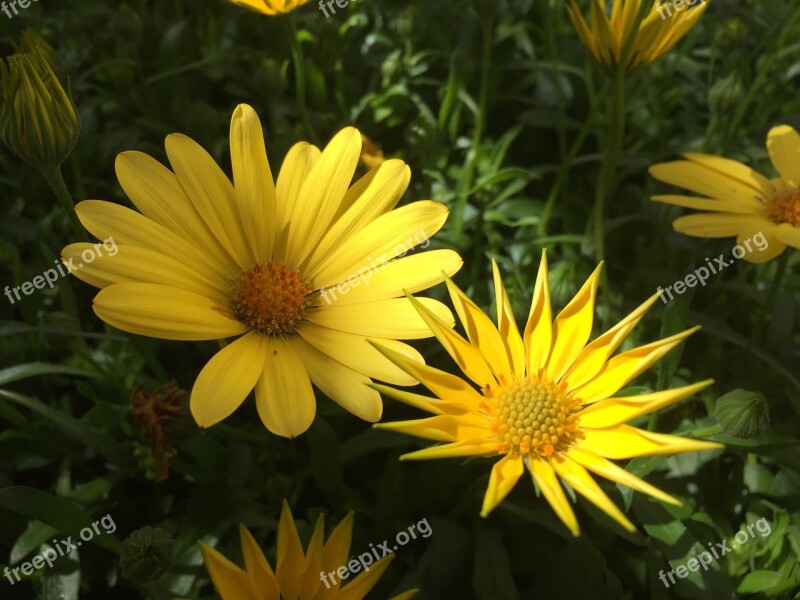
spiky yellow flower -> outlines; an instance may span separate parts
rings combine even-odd
[[[683,154],[687,160],[657,164],[650,167],[649,173],[658,180],[702,194],[702,198],[677,195],[661,195],[652,197],[653,201],[704,211],[700,213],[681,217],[672,222],[674,229],[689,236],[709,238],[718,238],[736,236],[738,244],[749,243],[750,238],[761,233],[765,239],[757,252],[748,252],[742,255],[743,260],[755,263],[765,262],[781,254],[787,246],[800,249],[800,134],[790,126],[781,125],[771,129],[767,136],[767,148],[771,161],[779,176],[771,180],[737,161],[705,154],[693,153]]]
[[[414,202],[394,210],[410,181],[410,170],[401,160],[389,160],[350,186],[361,152],[361,133],[350,127],[339,132],[323,151],[307,143],[296,144],[287,154],[275,184],[270,170],[260,122],[253,108],[241,104],[233,113],[230,136],[233,184],[204,149],[185,135],[168,135],[165,147],[172,171],[144,153],[126,151],[117,158],[116,169],[122,188],[140,212],[106,201],[86,200],[75,208],[86,229],[100,239],[113,238],[118,249],[113,255],[86,243],[72,244],[61,252],[77,277],[101,289],[94,301],[94,312],[108,324],[128,332],[170,340],[212,340],[242,336],[220,350],[201,371],[191,392],[190,409],[200,427],[209,427],[230,416],[255,387],[256,407],[267,429],[284,437],[302,434],[313,421],[316,407],[312,384],[353,414],[372,422],[381,418],[381,395],[366,386],[372,377],[404,386],[415,382],[364,340],[374,335],[405,356],[422,359],[416,350],[396,340],[430,337],[430,330],[403,294],[403,289],[415,293],[442,281],[441,272],[456,272],[462,259],[450,249],[404,255],[413,247],[424,243],[446,222],[447,209],[431,200]],[[420,300],[444,320],[453,320],[450,311],[439,301]]]
[[[243,8],[266,15],[270,16],[287,13],[305,4],[310,0],[228,0],[231,2]]]
[[[701,17],[708,5],[707,0],[696,0],[692,2],[681,2],[680,8],[668,0],[664,2],[655,1],[637,26],[637,17],[645,0],[614,0],[609,18],[606,12],[606,0],[591,0],[591,29],[587,24],[574,0],[569,0],[568,9],[571,19],[582,42],[600,65],[606,68],[612,68],[622,63],[625,67],[632,68],[650,64],[673,47]],[[623,63],[623,53],[627,44],[628,49]]]
[[[352,535],[353,517],[352,512],[339,524],[324,543],[324,519],[321,515],[316,523],[308,548],[304,551],[295,523],[288,505],[284,502],[278,528],[277,545],[277,563],[274,571],[253,537],[244,526],[240,526],[240,537],[245,569],[241,568],[204,542],[199,542],[205,565],[216,588],[223,600],[361,600],[369,593],[393,559],[393,554],[380,559],[363,570],[357,560],[358,567],[347,574],[347,578],[357,571],[362,570],[353,580],[344,582],[336,573],[341,567],[347,569]],[[417,590],[410,590],[397,596],[391,600],[408,600],[415,595]]]
[[[492,469],[481,512],[486,517],[510,492],[526,468],[560,519],[575,536],[579,534],[578,522],[561,486],[559,478],[630,531],[635,527],[592,479],[591,472],[673,504],[681,503],[607,460],[720,448],[719,444],[645,431],[629,425],[625,422],[673,404],[713,383],[709,380],[679,388],[635,396],[617,396],[619,390],[698,329],[693,329],[613,355],[658,297],[654,295],[616,325],[587,345],[591,332],[600,265],[559,315],[552,319],[546,255],[542,256],[529,317],[522,336],[518,329],[496,264],[493,263],[497,313],[497,325],[448,279],[448,290],[468,339],[463,338],[418,301],[412,301],[448,353],[478,389],[461,378],[405,357],[387,347],[381,348],[385,355],[435,394],[435,399],[381,385],[374,386],[386,395],[436,415],[429,418],[375,425],[382,428],[446,443],[406,454],[403,459],[425,459],[474,456],[502,456]]]

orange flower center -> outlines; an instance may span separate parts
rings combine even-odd
[[[566,390],[566,383],[555,384],[539,378],[528,378],[503,387],[497,392],[494,429],[499,441],[498,450],[510,454],[525,454],[547,456],[563,451],[573,442],[574,434],[578,426],[578,419],[575,411],[580,401],[570,397]]]
[[[239,320],[265,335],[287,335],[295,332],[297,325],[303,320],[309,301],[309,297],[312,292],[307,282],[302,279],[298,270],[270,261],[255,266],[243,275],[235,285],[232,302],[233,311]]]
[[[769,219],[778,224],[787,223],[795,227],[800,227],[800,189],[794,189],[776,193],[767,203],[765,207],[765,213]]]

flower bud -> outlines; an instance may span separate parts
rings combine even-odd
[[[726,77],[716,82],[709,91],[708,100],[712,115],[717,118],[721,118],[734,112],[742,101],[745,95],[745,91],[738,74],[734,72]]]
[[[171,535],[162,529],[148,526],[133,532],[122,544],[120,560],[120,567],[123,577],[142,585],[146,585],[159,579],[172,565],[174,548],[174,542]]]
[[[77,140],[80,129],[80,120],[75,105],[56,77],[51,67],[44,58],[35,54],[16,54],[8,58],[6,62],[0,61],[0,89],[3,101],[0,110],[0,137],[13,152],[30,164],[41,169],[52,169],[62,164],[70,154]]]
[[[715,417],[724,431],[729,434],[739,438],[751,438],[760,435],[770,424],[768,404],[763,394],[739,389],[735,389],[717,400],[715,410]]]
[[[58,70],[55,52],[51,45],[32,28],[27,28],[20,35],[18,41],[12,42],[15,52],[19,54],[31,54],[39,56],[47,62],[54,71]]]

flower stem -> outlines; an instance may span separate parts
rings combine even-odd
[[[310,119],[306,95],[306,69],[305,60],[302,49],[302,45],[299,40],[294,15],[289,13],[283,21],[285,25],[292,55],[295,75],[295,83],[297,102],[300,109],[301,115],[304,125],[314,144],[319,145],[319,139],[313,126]]]
[[[74,203],[71,195],[65,183],[62,175],[60,166],[43,168],[42,167],[41,171],[59,201],[69,220],[72,229],[77,239],[82,240],[88,239],[87,233],[80,222],[75,211]]]
[[[761,320],[765,328],[767,320],[773,312],[778,293],[781,287],[787,269],[790,251],[789,253],[788,249],[782,252],[777,262],[776,270],[774,275],[772,281],[764,307],[764,319]]]

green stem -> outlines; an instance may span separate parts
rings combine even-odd
[[[295,76],[295,83],[297,102],[300,109],[302,119],[305,127],[314,144],[319,145],[319,139],[311,122],[307,103],[306,92],[306,65],[293,14],[289,13],[283,20],[286,28],[293,60]]]
[[[88,240],[87,233],[80,222],[75,211],[74,203],[71,195],[65,183],[62,175],[60,166],[44,168],[40,170],[58,199],[70,222],[72,230],[78,240]]]
[[[489,79],[491,64],[491,52],[493,41],[493,21],[490,17],[482,21],[482,51],[480,85],[478,106],[472,143],[466,158],[463,175],[458,185],[453,213],[453,229],[456,234],[460,234],[463,230],[463,222],[467,199],[467,191],[471,188],[474,176],[478,152],[485,127],[489,88]]]
[[[763,325],[767,323],[773,312],[775,302],[786,272],[790,253],[788,249],[782,252],[777,262],[776,269],[764,307],[764,317],[762,320]]]
[[[709,436],[718,434],[722,432],[722,428],[720,424],[715,424],[710,426],[693,430],[683,435],[688,435],[694,438],[704,438]]]

